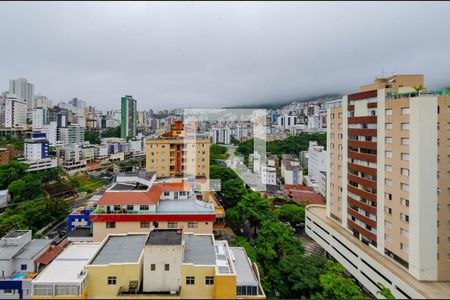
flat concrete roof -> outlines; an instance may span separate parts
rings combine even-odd
[[[19,259],[31,259],[33,258],[44,250],[49,247],[49,244],[53,241],[49,239],[34,239],[36,240],[32,240],[28,243],[25,246],[18,254],[14,256],[14,258]]]
[[[306,208],[309,213],[310,213],[321,219],[326,224],[343,236],[349,241],[359,248],[369,256],[410,286],[415,289],[426,298],[431,299],[446,299],[450,297],[450,282],[437,282],[439,281],[432,282],[420,281],[415,278],[399,265],[388,257],[380,254],[379,252],[371,248],[363,243],[344,228],[331,219],[326,216],[326,207],[323,205],[311,205]]]
[[[246,252],[244,248],[240,247],[229,247],[235,257],[234,264],[236,269],[237,279],[237,285],[249,285],[258,286],[258,281],[254,273],[250,263]]]
[[[208,207],[196,204],[195,199],[195,195],[191,195],[187,200],[160,200],[156,210],[157,213],[187,213],[191,214],[200,213],[206,213],[215,214],[215,211],[213,207]]]
[[[127,235],[109,236],[107,240],[102,247],[98,252],[95,257],[89,265],[102,265],[114,263],[134,263],[138,262],[140,256],[147,239],[147,234],[139,234],[134,235]]]
[[[60,283],[80,283],[83,278],[78,276],[88,262],[97,251],[100,245],[92,243],[85,244],[71,244],[33,280],[33,284]]]
[[[29,232],[28,230],[16,230],[4,236],[4,238],[14,238],[22,236]]]
[[[216,265],[216,258],[214,245],[212,236],[208,235],[198,235],[186,234],[182,236],[185,242],[185,246],[183,263],[191,263],[197,265]]]
[[[173,229],[163,230],[165,229],[155,229],[150,232],[150,233],[146,243],[148,245],[181,245],[182,238],[182,234],[181,230]]]

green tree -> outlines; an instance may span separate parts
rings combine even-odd
[[[450,91],[450,86],[446,86],[444,89],[448,91]]]
[[[315,294],[313,298],[318,299],[368,299],[363,296],[360,287],[356,283],[354,279],[349,277],[345,276],[344,272],[345,270],[343,266],[330,260],[327,263],[327,272],[319,277],[321,288],[322,286],[322,292]]]
[[[271,207],[268,200],[263,198],[256,192],[245,194],[242,199],[237,205],[237,209],[241,215],[242,219],[248,220],[251,226],[255,228],[255,234],[256,232],[256,228],[260,227],[263,221],[272,219],[273,221],[274,217]]]
[[[87,141],[91,144],[100,144],[100,138],[98,133],[88,130],[86,131],[85,132],[85,140]]]
[[[21,179],[11,182],[8,186],[8,191],[11,195],[12,202],[15,203],[24,201],[25,199],[22,198],[24,191],[26,191],[25,189],[26,185],[25,181]]]
[[[301,206],[294,204],[286,204],[281,207],[276,209],[275,211],[275,215],[282,220],[284,220],[290,222],[291,224],[295,223],[304,222],[305,220],[305,208]]]
[[[230,208],[226,210],[225,218],[226,218],[227,225],[229,225],[235,232],[239,231],[239,228],[241,223],[241,219],[238,211],[234,208]]]
[[[282,283],[277,286],[277,290],[280,291],[282,298],[299,298],[302,296],[309,298],[313,294],[321,290],[319,277],[323,272],[327,261],[324,257],[318,256],[290,255],[282,258],[278,266],[280,274],[280,278]]]
[[[426,89],[426,87],[422,85],[416,85],[418,86],[413,86],[413,89],[418,92]]]
[[[103,138],[112,137],[121,137],[121,133],[120,126],[118,126],[114,128],[108,128],[102,131],[100,136]]]
[[[0,166],[0,189],[6,189],[10,183],[11,183],[16,180],[21,178],[25,175],[28,168],[28,165],[24,163],[16,161],[11,161],[6,165],[4,165]]]
[[[292,228],[272,219],[263,222],[259,233],[255,241],[255,247],[257,250],[259,261],[271,264],[277,264],[282,257],[294,254],[303,254],[304,250],[302,243],[293,234]]]
[[[224,206],[226,208],[235,207],[237,203],[241,200],[244,195],[248,193],[241,179],[231,179],[223,182],[222,182],[221,186],[221,190],[225,197]]]
[[[396,299],[389,288],[385,287],[382,283],[378,282],[377,284],[381,290],[377,291],[377,295],[381,295],[382,296],[386,299],[390,300],[394,300]]]

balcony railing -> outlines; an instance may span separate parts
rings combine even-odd
[[[403,93],[387,93],[386,98],[386,99],[390,100],[408,98],[416,97],[437,96],[450,96],[450,90],[426,90],[422,91],[419,91]]]

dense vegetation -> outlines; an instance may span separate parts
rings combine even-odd
[[[100,137],[104,138],[111,137],[121,137],[121,127],[119,126],[112,128],[107,128],[102,131]]]
[[[30,229],[34,232],[50,223],[56,222],[66,217],[69,212],[69,207],[65,200],[56,198],[46,199],[42,189],[42,184],[53,183],[68,184],[74,187],[80,192],[92,192],[99,187],[104,185],[104,181],[91,179],[86,175],[80,173],[71,177],[66,175],[60,168],[56,168],[43,171],[30,173],[26,172],[28,166],[24,163],[12,160],[9,164],[0,166],[0,189],[8,189],[11,198],[9,204],[11,204],[0,217],[0,236],[2,236],[12,229]]]
[[[7,208],[4,214],[0,216],[0,236],[4,235],[12,229],[30,229],[36,232],[47,224],[59,221],[66,217],[69,212],[69,207],[67,202],[62,199],[41,199],[43,200],[29,201],[12,208]]]
[[[227,149],[226,147],[214,144],[213,143],[210,147],[210,161],[212,161],[218,159],[226,159],[226,155]]]
[[[88,130],[86,130],[85,133],[85,141],[87,141],[91,144],[100,144],[100,137],[98,133]]]
[[[303,297],[319,299],[332,298],[364,298],[359,287],[354,280],[345,276],[340,265],[318,256],[306,256],[301,241],[295,237],[294,232],[291,226],[287,226],[279,221],[286,221],[291,223],[304,222],[305,214],[304,207],[293,204],[288,199],[273,199],[278,202],[284,202],[289,203],[273,211],[270,200],[262,198],[259,194],[246,188],[242,180],[229,168],[220,167],[215,161],[211,159],[210,174],[211,179],[221,179],[221,191],[224,197],[223,204],[226,210],[226,219],[227,223],[237,235],[233,245],[245,248],[249,258],[258,265],[263,287],[268,297],[278,296],[282,298],[299,298]],[[220,152],[216,146],[215,153]]]
[[[37,172],[30,173],[26,172],[28,165],[24,163],[16,161],[11,161],[9,164],[0,166],[0,189],[7,189],[11,195],[11,203],[18,203],[38,199],[42,199],[44,195],[41,188],[42,184],[59,179],[62,171],[58,168]]]
[[[308,150],[309,145],[309,141],[317,141],[319,145],[326,146],[326,133],[310,133],[308,134],[304,134],[297,136],[291,136],[284,140],[276,141],[270,141],[266,143],[266,152],[274,154],[293,154],[298,155],[300,151],[304,151]],[[239,144],[237,151],[244,155],[248,155],[253,153],[254,141],[255,140],[251,139]]]
[[[9,144],[14,146],[15,149],[19,150],[23,150],[24,148],[24,138],[19,138],[11,139],[7,137],[6,138],[5,140],[0,140],[0,146],[5,146]]]

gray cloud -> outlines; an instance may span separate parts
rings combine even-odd
[[[450,40],[448,36],[450,25],[450,3],[441,2],[435,3],[407,2],[395,3],[348,2],[334,3],[278,2],[205,3],[200,2],[164,3],[61,3],[14,3],[2,2],[0,6],[0,90],[7,90],[9,78],[25,77],[35,84],[35,90],[57,101],[66,101],[78,97],[101,109],[119,108],[121,94],[132,94],[138,101],[138,109],[186,107],[199,108],[218,107],[288,100],[329,93],[346,93],[354,91],[361,85],[370,82],[384,70],[385,74],[398,73],[424,73],[427,87],[438,88],[450,84]]]

